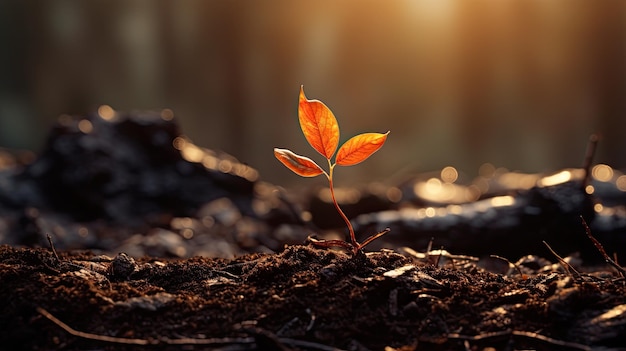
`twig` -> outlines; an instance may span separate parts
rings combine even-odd
[[[308,341],[292,339],[288,338],[279,338],[280,341],[285,344],[296,347],[306,349],[326,351],[341,351],[343,350],[330,346],[321,344]]]
[[[560,340],[548,337],[537,333],[524,331],[512,331],[512,335],[525,337],[527,338],[539,340],[550,344],[559,346],[564,347],[572,348],[586,351],[588,350],[592,350],[592,348],[586,345],[581,344],[577,343]]]
[[[46,310],[40,307],[36,307],[37,311],[42,315],[63,329],[70,334],[79,337],[87,339],[107,342],[121,344],[141,345],[145,345],[149,344],[148,340],[140,339],[135,339],[114,337],[83,332],[74,329],[69,326],[51,314]]]
[[[435,263],[435,267],[439,267],[440,260],[442,256],[443,250],[443,246],[441,246],[439,254],[436,259]],[[452,260],[453,264],[454,266],[454,260]]]
[[[432,262],[431,257],[438,257],[440,256],[451,260],[464,261],[479,261],[479,258],[471,256],[463,255],[455,255],[451,254],[444,249],[434,250],[429,250],[423,253],[422,252],[418,252],[409,247],[401,247],[400,250],[406,254],[419,260],[426,260],[430,263],[434,265],[434,262]]]
[[[71,335],[85,339],[116,344],[136,345],[214,345],[212,346],[230,344],[251,345],[256,344],[258,338],[254,337],[228,338],[210,338],[206,339],[188,338],[170,339],[166,337],[154,340],[114,337],[89,333],[76,330],[66,324],[41,307],[35,309],[42,315],[64,330]],[[297,347],[315,350],[328,351],[343,351],[334,347],[308,341],[299,340],[288,338],[275,338],[275,341]],[[258,329],[254,334],[260,335]]]
[[[160,344],[173,345],[208,345],[231,344],[251,344],[255,342],[255,338],[251,337],[237,338],[213,338],[205,339],[187,338],[175,339],[163,338],[152,341],[144,339],[126,338],[114,337],[89,333],[76,330],[66,324],[41,307],[36,307],[37,311],[42,315],[57,325],[70,334],[74,336],[86,339],[117,344],[136,345],[156,345]]]
[[[487,333],[471,336],[463,335],[455,333],[450,333],[447,337],[451,339],[474,341],[481,341],[487,339],[511,335],[515,336],[524,337],[537,340],[561,347],[565,347],[575,349],[586,351],[594,350],[589,346],[577,343],[564,341],[552,338],[533,332],[509,330],[504,331]]]
[[[549,250],[557,259],[561,265],[572,278],[577,281],[582,281],[582,277],[580,273],[576,270],[553,250],[546,241],[543,241],[544,244]]]
[[[584,218],[580,216],[583,226],[587,235],[594,245],[604,258],[606,263],[610,264],[613,267],[622,275],[622,277],[626,278],[626,270],[620,266],[612,259],[608,255],[602,245],[591,233],[591,231]]]
[[[430,253],[432,249],[432,246],[434,242],[434,237],[431,237],[431,238],[428,243],[426,250],[426,256],[428,260],[429,263],[432,263],[431,256],[430,258]]]
[[[276,333],[278,335],[284,334],[285,331],[290,328],[296,323],[300,321],[300,319],[296,316],[282,326]]]
[[[599,136],[596,134],[592,134],[589,138],[583,168],[585,172],[582,184],[583,191],[586,187],[586,186],[590,184],[591,178],[591,169],[593,160],[599,139]]]
[[[57,263],[60,263],[60,259],[56,251],[51,237],[50,234],[46,234],[48,242],[49,242],[51,249],[53,253],[57,260]]]
[[[434,237],[431,237],[428,243],[426,250],[427,253],[431,251],[432,250],[432,246],[434,241]]]
[[[359,247],[362,248],[364,247],[374,240],[386,234],[391,231],[391,229],[387,227],[381,231],[369,237],[360,244]]]
[[[307,333],[310,329],[311,331],[316,321],[316,317],[314,313],[308,308],[306,310],[310,317],[310,321],[306,328]]]
[[[517,270],[519,274],[522,279],[527,279],[527,276],[522,272],[520,267],[516,264],[511,262],[511,261],[504,257],[497,255],[490,255],[490,257],[502,260],[508,263],[509,267],[513,267]]]

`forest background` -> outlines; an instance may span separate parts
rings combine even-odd
[[[597,131],[602,137],[596,160],[624,170],[626,164],[626,2],[612,1],[577,2],[565,1],[396,1],[383,3],[376,1],[151,1],[147,0],[105,1],[0,1],[0,147],[41,150],[49,128],[61,114],[84,115],[105,104],[122,111],[172,109],[186,135],[200,146],[225,151],[258,169],[262,179],[281,185],[299,185],[304,181],[276,163],[272,151],[274,147],[288,147],[299,154],[309,151],[296,121],[299,86],[304,84],[308,97],[322,100],[335,112],[343,132],[340,142],[363,131],[391,132],[383,157],[378,155],[359,167],[343,169],[337,182],[391,181],[407,175],[453,166],[471,178],[485,162],[523,172],[544,172],[582,165],[588,135]]]

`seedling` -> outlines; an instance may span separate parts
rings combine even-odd
[[[298,175],[305,177],[313,177],[323,174],[327,177],[333,204],[347,226],[350,234],[350,242],[339,240],[311,240],[315,245],[325,247],[341,247],[352,251],[355,255],[364,247],[374,240],[387,233],[389,229],[384,230],[369,237],[361,244],[356,239],[353,227],[350,221],[341,209],[336,199],[333,183],[334,166],[350,166],[355,165],[365,160],[383,146],[389,133],[364,133],[353,137],[347,141],[337,150],[340,133],[337,121],[331,110],[321,101],[307,99],[301,85],[299,97],[298,113],[300,126],[306,139],[315,150],[326,158],[329,168],[328,173],[310,158],[298,155],[287,149],[274,148],[274,156],[288,168]],[[335,162],[331,161],[335,155]]]

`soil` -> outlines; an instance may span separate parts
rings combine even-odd
[[[1,344],[8,349],[54,350],[141,350],[156,346],[160,349],[285,350],[515,350],[519,349],[564,350],[618,349],[623,347],[626,324],[626,290],[624,279],[608,271],[576,276],[568,273],[523,269],[529,273],[495,274],[463,261],[436,265],[437,257],[417,259],[389,251],[372,252],[352,257],[344,253],[295,245],[275,254],[249,254],[230,260],[198,257],[170,260],[147,257],[136,260],[122,254],[113,258],[91,253],[61,253],[58,259],[49,249],[18,249],[6,246],[0,248],[3,313],[0,336]]]
[[[407,350],[626,350],[626,280],[620,267],[604,264],[601,252],[583,233],[583,241],[554,236],[545,239],[557,249],[552,253],[521,234],[548,231],[556,236],[580,230],[580,217],[591,203],[589,197],[572,188],[550,188],[514,193],[519,207],[507,207],[507,216],[495,215],[500,207],[476,211],[477,203],[460,206],[468,222],[462,225],[452,214],[440,215],[434,247],[446,241],[445,250],[429,250],[433,224],[422,219],[405,220],[390,233],[392,240],[379,240],[357,254],[313,246],[306,239],[313,231],[327,238],[340,238],[345,233],[327,212],[329,207],[316,193],[295,191],[293,196],[275,186],[259,181],[253,169],[224,154],[200,148],[183,138],[171,118],[159,114],[122,116],[111,122],[96,115],[61,121],[51,134],[47,148],[36,158],[11,151],[0,152],[0,244],[0,349],[13,350]],[[409,203],[417,209],[432,205],[411,198],[403,202],[374,191],[347,205],[351,219],[367,212],[405,213]],[[622,254],[625,231],[618,211],[598,215],[589,218],[592,231],[610,252]],[[494,234],[514,241],[489,245]],[[451,240],[461,229],[475,239]],[[611,196],[612,205],[619,204],[620,197]],[[491,252],[507,258],[484,255]]]

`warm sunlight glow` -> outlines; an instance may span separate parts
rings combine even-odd
[[[602,314],[597,316],[590,320],[590,324],[595,325],[603,325],[600,323],[604,323],[605,325],[609,325],[613,324],[614,325],[618,324],[620,319],[617,318],[626,313],[626,304],[622,304],[614,307],[606,312]]]
[[[97,112],[99,116],[103,119],[108,121],[112,120],[115,116],[115,110],[110,106],[106,105],[102,105],[98,108]]]
[[[616,183],[617,188],[622,191],[626,191],[626,175],[622,175],[617,178]]]
[[[221,172],[226,173],[230,173],[233,169],[233,164],[231,161],[227,160],[220,160],[218,164],[218,168]]]
[[[169,109],[163,109],[161,112],[161,118],[166,121],[169,121],[173,119],[174,118],[174,114],[173,110]]]
[[[185,143],[185,145],[181,151],[181,153],[184,159],[190,162],[198,163],[202,161],[205,155],[205,154],[200,148],[193,144],[189,143]]]
[[[180,137],[176,137],[173,141],[172,144],[174,148],[178,150],[182,150],[185,146],[186,145],[186,141],[184,138]]]
[[[449,183],[443,183],[439,178],[431,178],[426,181],[419,182],[414,185],[413,190],[416,195],[424,199],[429,201],[442,203],[447,202],[458,203],[466,201],[467,193],[467,187]]]
[[[78,126],[79,129],[82,133],[87,134],[91,133],[93,131],[93,127],[92,123],[88,120],[87,119],[83,119],[79,121]]]
[[[490,178],[494,176],[496,169],[494,165],[490,163],[483,163],[479,168],[479,175],[483,177]]]
[[[442,187],[442,184],[440,180],[436,178],[430,178],[425,184],[423,188],[423,192],[430,194],[437,194],[441,191]]]
[[[476,185],[470,185],[466,190],[464,195],[465,199],[466,202],[470,202],[478,200],[483,193]]]
[[[255,182],[259,179],[259,173],[256,169],[250,168],[248,168],[244,176],[244,177],[250,181]]]
[[[419,13],[420,17],[433,22],[438,22],[442,25],[445,24],[450,17],[455,11],[458,6],[452,1],[427,0],[425,1],[409,1],[408,4],[412,5],[416,13]]]
[[[601,204],[598,203],[594,205],[594,208],[595,212],[602,212],[603,208],[604,208],[602,204]]]
[[[460,205],[448,205],[446,208],[449,213],[453,214],[457,214],[457,215],[462,213],[463,209]]]
[[[211,169],[216,169],[218,164],[218,160],[215,156],[206,154],[208,155],[203,156],[202,163],[206,168]]]
[[[402,198],[402,192],[399,188],[395,187],[390,187],[386,192],[385,194],[388,200],[394,203],[395,203],[399,202]]]
[[[339,203],[346,204],[354,204],[358,202],[361,197],[361,193],[359,190],[351,188],[336,188],[335,191],[336,198]],[[318,196],[325,202],[332,203],[332,196],[329,188],[325,188],[320,191]]]
[[[508,172],[499,177],[498,181],[504,186],[508,188],[515,189],[529,189],[536,185],[539,178],[539,176],[535,174],[527,174],[515,172]]]
[[[613,177],[614,173],[612,168],[609,166],[605,164],[597,164],[599,165],[595,165],[592,169],[592,174],[593,178],[599,181],[606,182],[610,181]]]
[[[426,217],[434,217],[436,215],[436,211],[435,208],[431,207],[429,207],[425,209],[425,213]]]
[[[559,184],[564,183],[572,179],[572,174],[571,172],[566,170],[567,171],[562,171],[553,175],[545,177],[540,180],[538,185],[544,187],[551,186]]]
[[[490,199],[491,204],[493,207],[497,207],[510,206],[514,204],[516,199],[512,196],[507,196],[509,195],[505,196],[498,196]]]
[[[454,167],[448,166],[444,168],[443,168],[441,172],[441,178],[444,183],[454,183],[458,178],[458,172]]]

